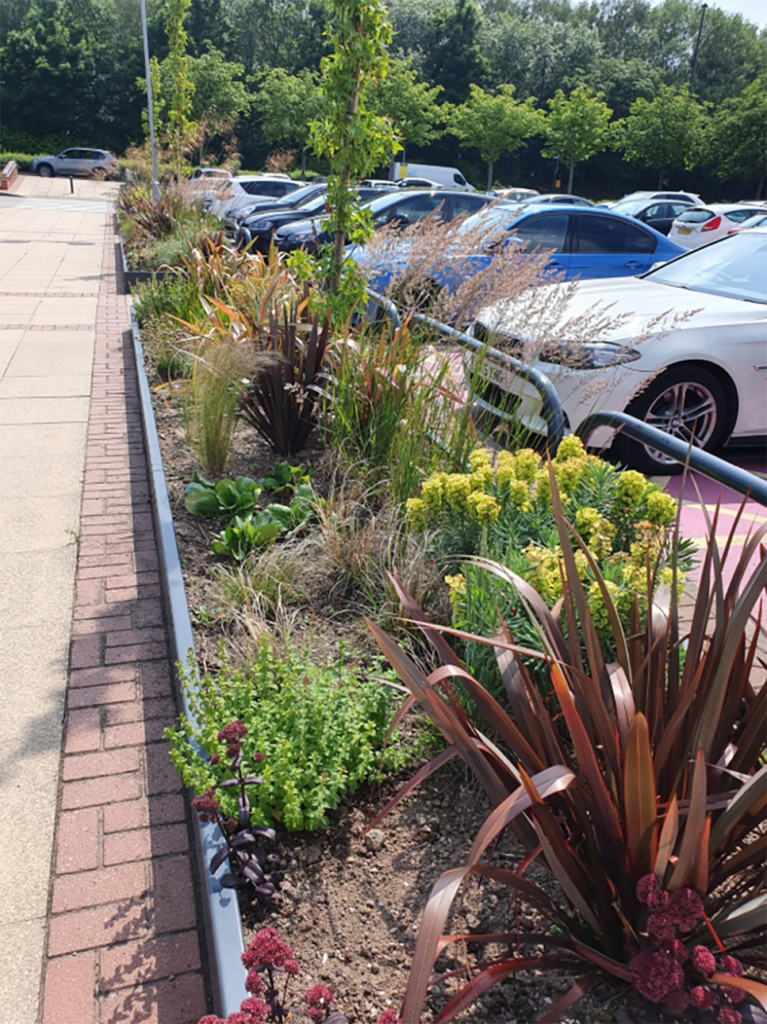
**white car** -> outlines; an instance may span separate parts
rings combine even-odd
[[[763,213],[750,217],[728,233],[732,234],[746,230],[750,230],[759,227],[767,227],[767,211],[763,212]]]
[[[232,214],[235,209],[253,204],[254,199],[272,199],[276,202],[303,186],[302,183],[294,181],[283,175],[244,175],[223,181],[216,191],[205,203],[206,210],[221,219]]]
[[[649,202],[654,200],[670,202],[683,202],[699,206],[705,205],[698,194],[688,192],[668,190],[660,190],[658,191],[636,191],[626,195],[618,200],[601,204],[609,208],[631,201],[645,201]]]
[[[521,187],[513,187],[494,190],[494,194],[500,199],[510,202],[518,202],[532,198],[540,194],[537,190]]]
[[[767,433],[767,229],[757,228],[683,255],[639,277],[550,286],[537,315],[530,315],[530,290],[510,303],[498,303],[482,311],[471,330],[475,338],[517,357],[524,357],[551,379],[559,395],[568,426],[574,431],[589,414],[600,410],[626,412],[677,437],[711,451],[730,439],[758,443]],[[489,355],[477,360],[474,386],[477,396],[495,408],[515,408],[514,416],[531,432],[546,435],[539,393]],[[682,467],[656,450],[616,434],[611,428],[599,427],[590,437],[589,446],[603,449],[609,445],[620,460],[648,473],[668,473]],[[574,322],[595,324],[601,318],[608,322],[606,329],[585,343],[568,333]],[[540,355],[536,361],[529,353],[537,349]],[[548,309],[555,314],[545,323]]]
[[[685,248],[691,249],[710,243],[726,236],[751,217],[765,211],[757,205],[738,203],[736,204],[713,204],[703,207],[696,207],[685,211],[674,221],[668,234],[668,238]]]

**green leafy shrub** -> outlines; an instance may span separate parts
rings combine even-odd
[[[497,561],[531,584],[551,608],[563,596],[562,552],[552,502],[548,469],[534,450],[500,451],[494,462],[490,451],[480,448],[470,455],[470,472],[433,474],[423,485],[420,496],[406,503],[410,524],[418,531],[430,531],[433,554],[444,557],[456,570],[445,578],[451,593],[454,627],[489,637],[497,631],[499,612],[522,645],[533,639],[534,631],[520,597],[473,564],[456,560],[475,555]],[[657,585],[670,585],[673,575],[669,560],[669,540],[677,509],[675,501],[635,471],[622,471],[601,459],[586,454],[578,437],[565,437],[551,465],[565,511],[599,569],[626,625],[638,600],[640,614],[646,614],[648,567],[657,567]],[[600,588],[586,553],[576,551],[576,563],[600,637],[609,648],[612,635]],[[492,650],[469,643],[463,652],[467,662],[494,692],[501,684]],[[692,558],[691,542],[680,541],[677,551],[677,585],[680,589]],[[543,677],[537,664],[528,667]]]
[[[207,674],[199,682],[199,690],[194,693],[190,671],[181,671],[181,684],[198,723],[193,727],[182,717],[179,728],[166,730],[173,764],[193,790],[199,795],[219,785],[225,776],[223,764],[210,764],[209,757],[227,752],[217,733],[234,720],[242,722],[248,731],[241,742],[245,761],[252,764],[256,753],[263,754],[262,783],[252,795],[252,820],[261,824],[281,823],[288,831],[326,827],[328,810],[337,807],[342,796],[353,793],[362,782],[374,778],[378,769],[389,771],[403,764],[403,752],[394,744],[382,749],[392,714],[389,688],[371,678],[371,673],[345,658],[343,650],[333,664],[314,665],[305,654],[291,649],[277,657],[266,643],[261,645],[249,671],[232,670],[222,653],[222,667],[216,679]],[[231,789],[219,790],[222,817],[237,817],[237,794]]]
[[[613,632],[614,664],[602,646],[575,558],[586,546],[573,541],[552,474],[553,505],[563,560],[563,614],[556,618],[531,586],[496,562],[477,560],[528,605],[538,634],[535,649],[551,676],[552,697],[544,702],[509,631],[499,627],[493,639],[473,638],[494,649],[509,701],[506,709],[487,694],[408,594],[399,587],[404,609],[430,643],[436,670],[426,673],[377,625],[369,623],[377,643],[407,689],[445,739],[447,747],[404,786],[371,826],[453,755],[462,758],[493,805],[464,864],[441,875],[424,909],[400,1018],[419,1022],[437,957],[453,942],[489,944],[486,959],[436,1018],[450,1022],[490,986],[522,970],[566,972],[573,984],[547,1012],[544,1020],[559,1020],[591,985],[606,978],[634,986],[638,1020],[763,1021],[767,998],[763,975],[767,917],[765,817],[767,806],[764,723],[767,687],[756,688],[758,630],[751,630],[767,580],[766,525],[753,530],[741,550],[732,544],[741,524],[739,514],[720,547],[714,514],[695,600],[688,621],[681,620],[676,587],[660,595],[652,587],[661,567],[656,562],[646,577],[645,603],[655,603],[644,627],[624,632],[615,600],[596,564],[594,573]],[[481,934],[442,934],[458,890],[472,877],[500,883],[509,893],[498,925],[483,925]],[[516,871],[495,857],[497,837],[511,827],[529,852]],[[512,909],[520,897],[536,908],[548,924],[525,932]],[[558,897],[529,869],[534,861],[558,883]],[[559,618],[586,639],[586,654],[566,635]],[[456,696],[461,690],[482,723],[476,728]],[[729,569],[727,581],[721,577],[725,556]]]
[[[250,478],[239,476],[235,479],[223,479],[214,484],[195,471],[191,482],[185,487],[185,509],[193,515],[214,516],[222,519],[231,518],[254,508],[262,489]]]

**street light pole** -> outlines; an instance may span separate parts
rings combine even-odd
[[[688,91],[692,92],[692,88],[694,79],[699,49],[701,40],[705,13],[708,8],[708,4],[704,3],[701,6],[701,15],[698,33],[692,62],[688,87]]]
[[[143,42],[147,93],[148,111],[152,173],[152,196],[155,201],[160,200],[160,189],[158,180],[157,149],[154,129],[153,100],[148,41],[145,0],[140,0]]]

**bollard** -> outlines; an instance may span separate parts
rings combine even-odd
[[[70,174],[69,178],[70,188],[70,193],[73,194],[74,192],[74,187],[73,178]]]

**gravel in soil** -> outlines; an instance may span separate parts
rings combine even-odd
[[[376,830],[363,837],[364,826],[407,777],[389,781],[380,792],[360,791],[329,815],[330,826],[319,834],[279,834],[278,848],[285,870],[283,911],[258,920],[246,894],[240,894],[246,942],[259,927],[275,926],[292,946],[303,971],[292,992],[294,999],[318,980],[331,985],[336,993],[335,1005],[352,1023],[375,1021],[383,1008],[398,1008],[406,986],[419,920],[430,890],[444,870],[463,865],[477,831],[490,809],[485,797],[462,769],[448,766],[408,797]],[[238,644],[253,642],[244,632],[233,636],[230,627],[215,620],[217,560],[210,550],[211,521],[191,516],[184,508],[184,488],[198,467],[187,446],[180,403],[154,390],[154,409],[198,657],[203,670],[216,672],[222,635]],[[541,918],[526,903],[510,901],[508,889],[475,879],[457,896],[447,928],[451,933],[507,931],[519,932],[519,952],[540,953],[534,935],[545,927]],[[518,973],[479,998],[455,1019],[466,1024],[511,1024],[534,1021],[573,984],[575,977],[553,977],[534,970]],[[329,619],[312,614],[296,618],[294,641],[330,651],[340,638],[358,648],[371,647],[357,610],[337,608]],[[226,475],[258,478],[270,471],[276,456],[251,427],[241,422],[235,434]],[[599,985],[562,1019],[577,1024],[608,1024],[625,1012],[624,995],[609,985]],[[503,947],[456,943],[439,959],[436,970],[445,973],[476,965],[485,957],[501,955]],[[460,973],[433,986],[423,1021],[427,1024],[459,989],[466,976]],[[323,493],[323,452],[315,444],[291,462],[313,467],[313,484]],[[507,833],[495,855],[507,867],[519,865],[522,847]],[[534,864],[527,874],[557,895],[546,872]]]

